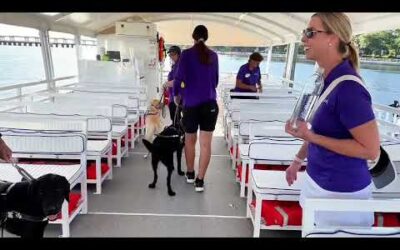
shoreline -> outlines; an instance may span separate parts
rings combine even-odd
[[[360,59],[360,64],[361,68],[376,70],[382,70],[389,71],[400,72],[400,59],[398,62],[394,61],[376,60],[377,59],[372,60]],[[230,56],[235,57],[246,57],[251,53],[225,52],[218,52],[218,54]],[[274,62],[285,62],[286,58],[286,54],[273,54],[271,60]],[[314,64],[314,62],[310,60],[305,59],[304,55],[299,55],[296,60],[301,63]],[[263,53],[260,54],[264,56],[265,59],[267,56],[267,54]]]

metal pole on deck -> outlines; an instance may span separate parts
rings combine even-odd
[[[53,81],[54,77],[54,70],[52,58],[51,54],[51,50],[49,40],[49,31],[47,30],[41,29],[39,32],[40,40],[41,44],[42,54],[45,72],[46,80],[48,84],[48,90],[54,90],[55,88],[55,82]]]
[[[273,45],[269,46],[268,54],[267,56],[266,69],[266,73],[269,78],[270,71],[270,68],[272,56]]]
[[[78,64],[77,67],[77,75],[78,79],[76,80],[79,80],[79,61],[81,58],[81,38],[79,34],[77,33],[75,34],[74,35],[75,45],[76,49],[77,63]]]
[[[298,50],[299,44],[295,42],[291,42],[293,43],[288,44],[288,48],[286,64],[284,77],[285,79],[294,80],[295,69],[296,59],[297,61]]]
[[[288,44],[289,48],[288,49],[288,53],[287,60],[286,65],[287,63],[285,74],[285,78],[287,79],[294,80],[295,66],[297,58],[298,47],[298,43],[293,42],[293,43]]]

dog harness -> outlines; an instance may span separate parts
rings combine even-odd
[[[4,225],[8,217],[7,210],[6,205],[7,207],[7,195],[14,185],[14,184],[9,183],[11,182],[0,181],[0,219],[1,235],[2,239],[3,237]]]
[[[7,195],[11,189],[15,186],[15,183],[6,182],[0,180],[0,221],[1,233],[1,237],[3,237],[4,226],[7,219],[18,219],[33,222],[42,222],[47,221],[49,220],[47,216],[43,218],[24,214],[16,211],[5,211],[7,210],[6,206],[7,202]],[[28,173],[23,169],[13,162],[12,164],[23,177],[29,181],[30,181],[34,178]]]
[[[1,202],[0,200],[1,207],[4,207],[4,212],[2,208],[1,213],[1,218],[5,217],[3,222],[8,218],[15,218],[29,221],[34,222],[41,222],[49,220],[46,216],[45,218],[27,215],[19,212],[14,211],[10,211],[6,212],[7,195],[10,190],[15,186],[15,183],[0,181],[0,196]]]
[[[47,218],[49,217],[43,217],[45,218],[40,217],[32,216],[18,212],[14,211],[10,211],[8,212],[7,213],[7,219],[19,219],[32,222],[42,222],[50,220]]]
[[[1,181],[0,179],[0,208],[1,218],[3,218],[3,213],[5,213],[6,209],[6,199],[8,192],[12,189],[15,184],[9,182]]]

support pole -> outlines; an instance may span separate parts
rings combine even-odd
[[[40,30],[39,33],[41,45],[43,61],[44,65],[46,80],[48,84],[48,90],[54,90],[55,88],[54,75],[54,70],[52,58],[51,54],[51,50],[49,40],[49,31],[47,30]]]

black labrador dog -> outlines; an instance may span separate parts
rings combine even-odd
[[[153,144],[145,139],[142,140],[145,146],[151,153],[152,157],[152,166],[154,173],[154,178],[153,183],[149,184],[149,188],[155,188],[158,177],[157,172],[157,167],[160,160],[167,168],[168,173],[167,180],[168,194],[173,197],[176,193],[172,190],[171,183],[171,175],[174,169],[173,156],[174,152],[177,152],[177,156],[178,174],[182,176],[185,175],[181,168],[181,163],[182,153],[184,146],[184,132],[182,128],[180,120],[176,116],[175,121],[172,125],[165,127],[163,131],[155,137]],[[177,107],[176,113],[180,113],[175,115],[177,116],[181,113],[180,112]]]
[[[66,178],[62,176],[53,174],[47,174],[29,181],[25,180],[14,184],[7,182],[0,181],[0,191],[1,195],[0,208],[1,219],[2,225],[6,230],[23,238],[43,238],[44,230],[48,223],[49,217],[55,217],[61,210],[65,198],[69,202],[70,185]]]

